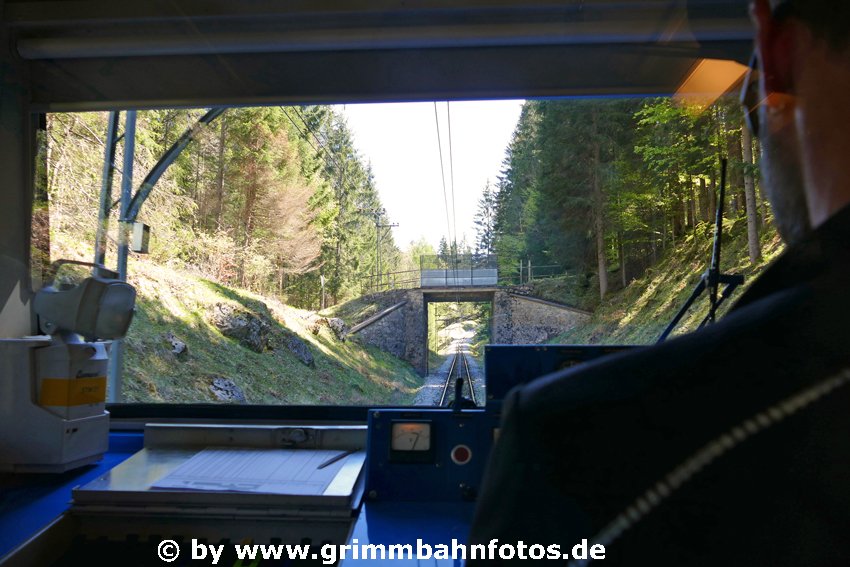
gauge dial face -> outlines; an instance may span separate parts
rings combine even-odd
[[[431,423],[411,422],[409,423],[392,423],[392,438],[391,447],[393,451],[416,452],[429,451],[431,446]]]

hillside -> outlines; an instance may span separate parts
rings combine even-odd
[[[126,342],[124,400],[132,402],[220,402],[214,391],[234,385],[243,393],[245,402],[257,404],[346,404],[357,405],[406,404],[412,401],[421,380],[409,365],[377,349],[360,345],[355,341],[341,341],[328,325],[318,324],[315,314],[242,290],[227,287],[184,271],[156,265],[145,260],[131,260],[130,281],[138,290],[137,312]],[[265,345],[257,352],[222,334],[214,322],[218,307],[267,324]],[[310,367],[299,360],[288,346],[292,337],[304,342],[315,360]],[[188,347],[185,353],[174,355],[172,337]]]
[[[663,258],[642,277],[633,281],[625,288],[609,296],[595,307],[591,319],[586,323],[550,341],[554,343],[575,344],[653,344],[688,298],[699,281],[699,277],[707,268],[711,256],[712,238],[707,225],[703,225],[703,232],[697,231],[698,239],[691,235],[666,253]],[[784,248],[774,229],[764,230],[761,238],[762,260],[755,266],[750,266],[747,248],[746,219],[725,222],[721,266],[724,273],[743,274],[746,279],[744,287],[738,289],[720,312],[721,316],[738,299],[755,278]],[[694,330],[708,313],[709,304],[707,296],[703,293],[677,328],[675,335]],[[568,303],[575,295],[565,297],[563,281],[549,280],[535,285],[535,295]]]
[[[712,225],[703,223],[676,246],[667,250],[658,263],[623,289],[610,293],[603,302],[599,300],[596,281],[590,277],[584,287],[577,285],[575,277],[562,277],[543,279],[522,285],[525,291],[532,296],[588,310],[593,314],[587,322],[549,341],[554,344],[650,344],[655,342],[678,311],[685,303],[707,267],[712,253]],[[781,253],[783,246],[776,232],[768,225],[762,232],[761,240],[762,258],[757,265],[751,267],[748,256],[746,219],[741,218],[725,222],[722,252],[722,269],[724,273],[745,275],[745,285],[737,290],[719,312],[720,317],[732,306],[765,267]],[[396,291],[365,296],[330,308],[320,313],[327,316],[341,317],[351,326],[403,299],[403,292]],[[703,294],[692,307],[673,335],[694,331],[708,313],[709,305],[707,294]],[[487,316],[480,315],[463,319],[476,334],[476,342],[486,341]],[[438,340],[434,340],[434,321],[445,317],[432,317],[429,326],[429,345],[446,342],[439,338],[450,331],[445,328],[437,329]],[[438,366],[443,357],[438,349],[431,348],[431,366]],[[617,274],[611,274],[610,279],[614,281]]]
[[[408,364],[376,348],[360,344],[356,339],[342,341],[328,324],[326,317],[342,317],[349,326],[402,299],[399,293],[363,297],[316,314],[243,290],[230,288],[182,270],[164,266],[136,257],[131,260],[130,281],[138,290],[137,313],[126,343],[124,399],[131,402],[222,402],[221,391],[234,385],[239,392],[232,401],[263,404],[340,404],[411,404],[422,381]],[[553,339],[553,343],[594,344],[645,344],[654,342],[684,302],[706,267],[711,251],[710,229],[705,227],[669,251],[646,275],[596,305],[589,322]],[[745,219],[727,222],[723,253],[723,271],[745,274],[748,284],[783,248],[774,231],[766,231],[762,239],[763,260],[752,268],[747,258]],[[223,334],[215,319],[222,310],[265,324],[265,338],[258,352]],[[566,280],[551,279],[533,282],[533,295],[566,303],[592,303],[592,284],[584,295]],[[694,330],[709,308],[704,295],[679,326],[678,333]],[[305,364],[290,347],[292,338],[304,343],[314,359],[311,365]],[[186,343],[186,353],[174,354],[174,344]]]

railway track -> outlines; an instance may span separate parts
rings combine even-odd
[[[450,392],[454,391],[456,396],[458,392],[455,385],[458,378],[463,379],[463,386],[468,388],[469,398],[473,404],[477,405],[476,397],[472,374],[470,370],[466,354],[462,352],[460,344],[456,350],[443,387],[439,402],[439,407],[446,407],[450,405]],[[460,394],[463,395],[463,387],[460,390]]]

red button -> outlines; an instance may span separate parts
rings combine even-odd
[[[468,463],[471,459],[472,454],[471,450],[468,446],[464,445],[457,445],[452,449],[451,454],[451,458],[454,463],[460,465],[464,465]]]

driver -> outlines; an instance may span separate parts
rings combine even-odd
[[[789,248],[751,287],[727,317],[710,328],[653,347],[611,357],[586,366],[553,374],[514,390],[506,400],[500,439],[493,451],[471,531],[471,543],[559,544],[566,553],[584,538],[605,546],[603,565],[694,566],[829,566],[850,564],[850,370],[850,160],[846,138],[850,133],[850,3],[845,0],[756,0],[750,9],[756,27],[755,88],[744,91],[750,125],[763,144],[761,167],[778,228]]]

